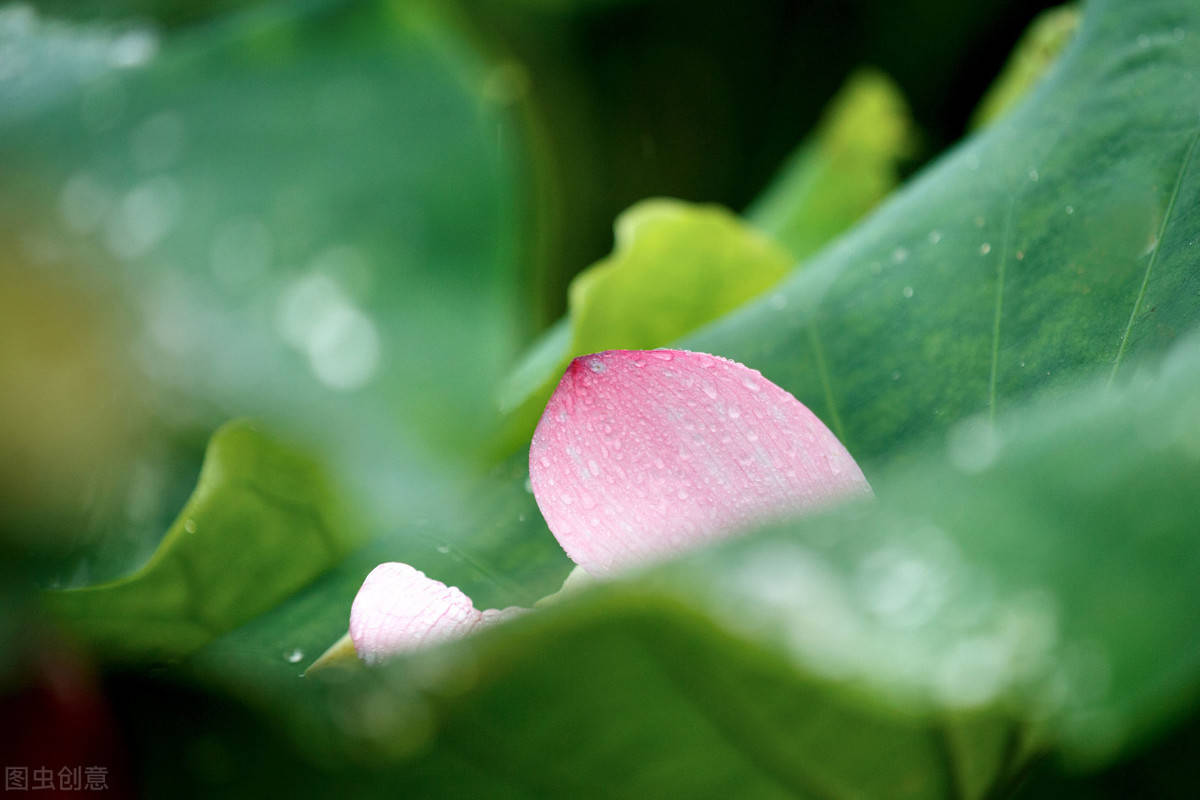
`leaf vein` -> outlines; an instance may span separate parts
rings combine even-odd
[[[815,315],[810,321],[808,327],[809,337],[817,364],[818,372],[822,385],[826,402],[830,410],[830,421],[837,437],[844,447],[848,447],[841,419],[833,393],[831,381],[819,337]]]
[[[1145,296],[1149,280],[1161,250],[1162,242],[1173,213],[1183,180],[1189,168],[1197,143],[1200,139],[1200,128],[1193,135],[1186,151],[1175,181],[1174,186],[1155,240],[1153,249],[1130,315],[1119,345],[1107,383],[1110,388],[1115,379],[1128,344],[1129,338]]]
[[[1015,195],[1010,201],[1006,217],[1001,247],[1002,251],[998,262],[996,284],[997,282],[993,321],[991,363],[989,381],[988,399],[989,419],[994,422],[996,410],[996,389],[997,383],[999,346],[1003,307],[1003,298],[1005,278],[1012,228],[1012,220],[1015,201]]]

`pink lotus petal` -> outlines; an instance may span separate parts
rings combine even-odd
[[[569,556],[592,575],[605,575],[651,561],[770,519],[831,504],[845,498],[872,494],[861,470],[835,436],[800,401],[753,370],[725,358],[678,350],[631,351],[615,350],[577,358],[571,363],[542,415],[530,447],[530,478],[535,498],[551,530]]]
[[[378,565],[367,577],[353,602],[350,618],[350,635],[359,657],[368,664],[377,663],[392,655],[408,652],[446,640],[467,635],[477,628],[507,619],[525,610],[516,607],[480,612],[463,592],[428,577],[422,572],[406,564],[391,562]]]

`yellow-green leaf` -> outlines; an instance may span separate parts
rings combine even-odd
[[[1005,67],[987,92],[972,116],[971,128],[983,127],[1002,116],[1027,95],[1057,61],[1061,53],[1073,39],[1081,19],[1081,13],[1076,5],[1070,4],[1047,10],[1037,17],[1018,43]]]
[[[797,259],[807,258],[859,219],[900,183],[899,165],[913,154],[915,134],[907,106],[899,89],[885,74],[866,68],[852,75],[831,103],[813,136],[799,146],[779,175],[746,213],[748,220],[786,246]]]

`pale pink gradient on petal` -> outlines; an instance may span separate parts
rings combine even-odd
[[[480,612],[463,592],[426,576],[423,572],[403,563],[381,563],[367,576],[352,605],[350,620],[350,635],[359,657],[368,664],[378,663],[390,656],[411,651],[447,640],[464,636],[478,628],[508,619],[525,610],[515,607]]]
[[[718,356],[678,350],[629,351],[614,350],[577,358],[569,366],[545,410],[531,441],[530,478],[534,495],[551,531],[569,556],[592,575],[603,576],[643,564],[770,519],[827,506],[844,499],[872,494],[869,485],[852,457],[820,420],[793,396],[748,367]]]

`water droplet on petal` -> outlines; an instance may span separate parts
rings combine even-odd
[[[579,393],[580,381],[569,375],[562,380],[547,405],[529,448],[535,498],[550,528],[570,557],[594,574],[606,574],[659,558],[677,550],[743,529],[758,519],[798,511],[843,497],[870,494],[865,479],[833,435],[791,395],[741,364],[700,353],[669,351],[673,361],[669,370],[649,364],[644,371],[622,367],[636,359],[659,360],[665,352],[610,351],[604,355],[612,379],[597,381],[589,391],[596,395],[596,406],[579,406],[570,420],[560,420],[557,411]],[[814,471],[810,462],[836,450],[832,468]],[[593,496],[604,513],[587,513]],[[605,480],[592,481],[597,468]]]
[[[378,566],[369,574],[359,590],[352,605],[350,619],[350,635],[359,657],[368,664],[378,663],[393,655],[414,650],[467,634],[480,624],[483,614],[475,609],[470,599],[457,588],[448,586],[403,563],[389,562]]]

